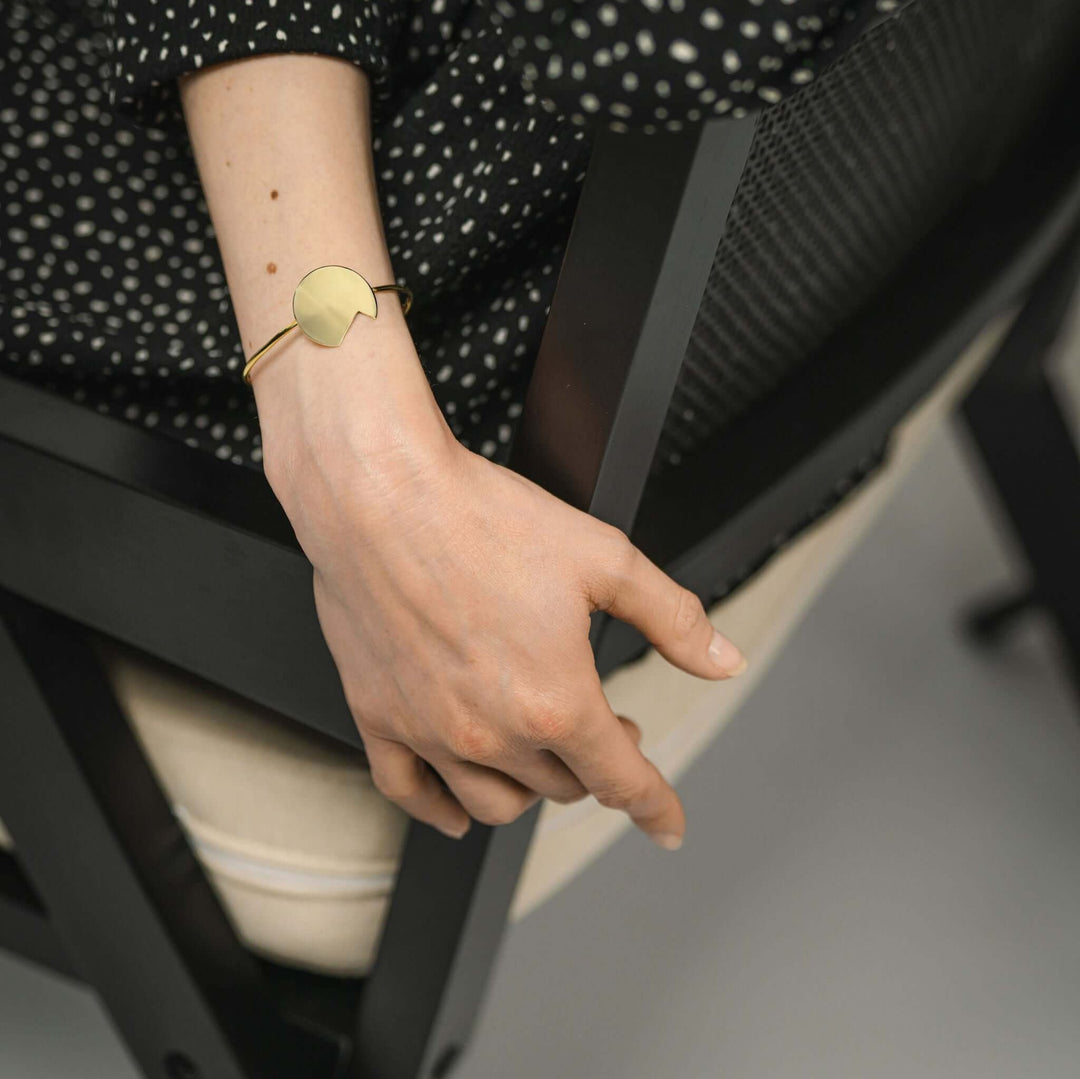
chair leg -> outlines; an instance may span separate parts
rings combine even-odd
[[[329,1078],[337,1074],[339,1049],[282,1021],[260,979],[257,966],[240,944],[184,836],[80,628],[63,619],[0,590],[0,683],[4,688],[4,748],[0,755],[0,811],[14,838],[18,854],[77,970],[97,991],[141,1070],[152,1079],[291,1079],[298,1075]]]
[[[1047,363],[1070,311],[1080,277],[1080,233],[1065,246],[1033,288],[1022,311],[994,360],[961,408],[974,447],[1030,567],[1029,600],[1050,613],[1063,641],[1073,681],[1080,693],[1080,576],[1075,565],[1080,546],[1080,455]],[[1023,609],[1024,603],[1013,603],[990,617],[990,630],[999,629]]]
[[[393,899],[374,968],[363,996],[353,1079],[443,1079],[450,1074],[467,1045],[506,926],[508,912],[539,813],[539,805],[511,824],[493,828],[474,824],[462,841],[449,840],[425,825],[411,825]]]

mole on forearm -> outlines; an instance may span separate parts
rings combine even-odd
[[[268,262],[266,269],[267,274],[275,274],[277,271],[277,265],[273,262]]]
[[[278,190],[273,189],[270,194],[271,199],[274,200],[278,199],[279,194]]]

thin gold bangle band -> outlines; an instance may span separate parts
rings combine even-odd
[[[327,347],[336,347],[341,344],[356,315],[364,314],[375,319],[378,309],[375,294],[384,291],[394,291],[400,294],[404,315],[408,314],[413,302],[413,293],[408,287],[395,284],[371,286],[363,276],[350,268],[337,265],[326,265],[309,272],[298,285],[293,296],[293,321],[279,331],[246,361],[242,374],[245,383],[251,385],[251,373],[256,364],[273,346],[298,327],[312,340]]]
[[[246,383],[251,384],[250,373],[258,361],[270,348],[294,329],[298,327],[298,323],[295,320],[286,327],[279,331],[261,348],[248,359],[243,370],[243,378]]]

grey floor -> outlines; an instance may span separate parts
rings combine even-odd
[[[954,433],[941,435],[889,511],[814,608],[762,688],[694,769],[682,786],[692,827],[682,852],[666,855],[633,834],[511,935],[463,1079],[644,1079],[722,1076],[726,1079],[963,1079],[1072,1078],[1080,1074],[1080,719],[1045,627],[1035,622],[993,657],[974,652],[957,633],[957,612],[969,601],[1011,580],[1010,559],[995,534]],[[11,960],[0,959],[0,1077],[6,1079],[133,1079],[134,1072],[91,996]]]

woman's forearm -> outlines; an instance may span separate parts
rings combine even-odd
[[[246,354],[250,354],[287,320],[292,292],[301,275],[317,265],[331,261],[354,266],[375,283],[392,280],[391,264],[382,230],[371,153],[367,76],[356,65],[330,56],[276,53],[218,65],[188,75],[179,80],[185,117],[225,267]]]
[[[291,320],[291,295],[302,276],[319,265],[337,263],[359,270],[374,286],[395,281],[380,214],[371,144],[368,77],[355,63],[316,54],[268,54],[208,67],[180,78],[180,89],[186,122],[222,257],[245,356],[249,356]],[[341,348],[329,349],[313,344],[297,329],[262,360],[253,377],[265,448],[287,424],[297,422],[300,405],[310,411],[325,401],[347,404],[354,435],[405,438],[445,427],[421,367],[404,347],[408,332],[397,293],[380,293],[378,319],[359,316]]]

